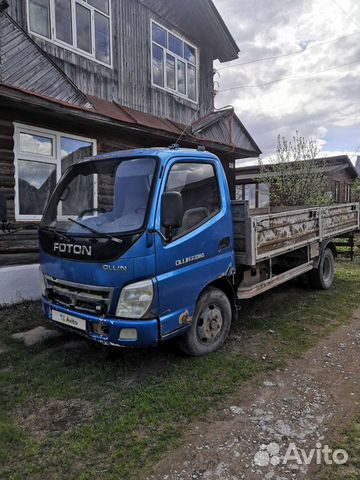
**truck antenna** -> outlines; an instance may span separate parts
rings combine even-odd
[[[189,126],[191,125],[195,117],[202,107],[204,103],[203,101],[198,108],[194,113],[187,124],[186,125],[180,135],[177,139],[175,143],[175,144],[179,144],[180,141],[184,135]]]

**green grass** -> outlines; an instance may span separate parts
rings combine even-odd
[[[8,349],[0,355],[0,479],[126,479],[141,479],[165,452],[181,442],[181,436],[193,419],[203,418],[210,410],[222,405],[230,395],[258,373],[278,368],[291,356],[299,356],[339,324],[346,322],[358,304],[359,265],[344,261],[339,263],[335,285],[330,291],[316,292],[295,283],[278,288],[246,303],[226,345],[220,352],[203,358],[187,358],[180,355],[173,343],[149,350],[121,350],[117,358],[111,360],[103,349],[67,348],[68,342],[78,338],[67,334],[32,347],[27,347],[11,338],[12,333],[25,330],[41,324],[46,326],[38,304],[29,304],[0,310],[0,344]]]
[[[348,453],[349,458],[345,465],[338,465],[334,464],[322,467],[317,473],[316,480],[359,480],[360,472],[360,427],[359,418],[357,417],[342,431],[337,442],[333,443],[330,447],[332,450],[343,449]]]

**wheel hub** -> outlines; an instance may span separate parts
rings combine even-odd
[[[216,306],[210,305],[203,313],[199,319],[197,329],[199,338],[201,342],[208,344],[214,342],[221,330],[223,324],[223,320],[221,310]]]

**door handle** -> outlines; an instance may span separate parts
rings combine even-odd
[[[218,245],[218,249],[219,253],[220,251],[225,249],[229,247],[230,245],[230,237],[228,236],[221,239]]]

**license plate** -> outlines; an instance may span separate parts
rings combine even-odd
[[[86,320],[61,312],[54,310],[51,311],[51,316],[52,320],[66,325],[80,330],[86,331]]]

